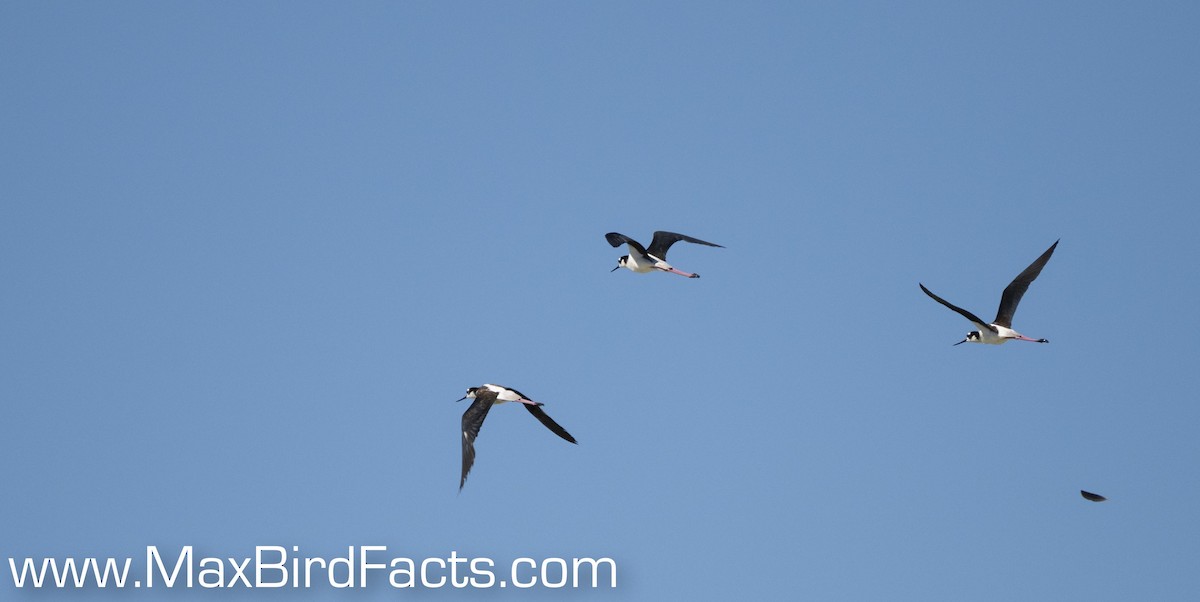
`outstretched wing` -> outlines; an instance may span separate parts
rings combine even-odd
[[[577,444],[577,441],[562,427],[553,420],[538,406],[526,404],[522,404],[525,408],[545,426],[557,435],[570,443]]]
[[[496,398],[496,393],[486,389],[481,389],[476,392],[475,399],[471,406],[465,411],[462,417],[462,470],[460,482],[460,492],[475,461],[474,442],[486,417]]]
[[[1106,501],[1107,498],[1101,495],[1090,492],[1084,490],[1080,490],[1081,496],[1090,501],[1097,502],[1101,502]]]
[[[988,323],[984,322],[979,318],[970,312],[954,305],[937,296],[924,286],[923,284],[919,283],[920,289],[933,299],[943,305],[958,313],[981,328],[986,328],[996,333],[996,328]]]
[[[1009,284],[1004,291],[994,323],[1007,328],[1011,328],[1013,316],[1021,299],[1030,285],[1038,276],[1052,255],[1059,241],[1056,241],[1052,246],[1030,265]]]
[[[622,234],[614,232],[610,232],[605,235],[606,240],[614,247],[618,247],[623,244],[628,244],[631,249],[642,256],[647,255],[647,250],[638,242]]]
[[[651,244],[647,250],[649,254],[661,260],[665,261],[668,250],[675,242],[682,241],[716,247],[725,248],[721,245],[715,244],[692,237],[676,233],[663,231],[655,231]]]

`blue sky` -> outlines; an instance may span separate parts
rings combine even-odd
[[[257,545],[293,546],[328,558],[353,545],[381,545],[402,556],[611,557],[619,564],[618,590],[570,592],[577,599],[757,598],[823,600],[1189,600],[1199,588],[1200,539],[1194,305],[1200,293],[1197,192],[1200,181],[1200,10],[1192,3],[391,3],[7,3],[0,7],[0,388],[6,412],[0,430],[6,482],[0,504],[0,556],[143,556],[145,546],[193,546],[206,555],[245,556]],[[1017,312],[1014,327],[1051,345],[953,346],[971,325],[923,295],[917,283],[988,319],[1005,285],[1057,238],[1063,242]],[[477,440],[478,461],[458,495],[460,395],[485,381],[530,394],[581,443],[568,446],[515,406],[495,407]],[[609,273],[619,255],[602,237],[613,230],[644,241],[663,228],[725,245],[674,247],[671,262],[703,278]],[[551,590],[395,592],[380,586],[360,597],[560,598]],[[264,592],[176,592],[177,599],[252,599]],[[321,587],[282,596],[331,600],[340,592]],[[99,592],[112,599],[153,599],[145,591]],[[1106,504],[1084,502],[1080,488],[1108,495]],[[37,597],[4,584],[5,597]]]

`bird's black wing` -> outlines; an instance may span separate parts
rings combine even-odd
[[[994,323],[1007,328],[1011,328],[1013,317],[1017,308],[1018,304],[1030,285],[1038,276],[1052,255],[1059,241],[1056,241],[1052,246],[1030,265],[1009,284],[1004,291]]]
[[[643,256],[647,255],[647,250],[638,242],[624,235],[614,232],[610,232],[605,235],[606,240],[614,247],[618,247],[623,244],[628,244],[634,251]]]
[[[661,260],[665,261],[668,250],[676,241],[682,241],[716,247],[724,248],[723,246],[705,241],[692,237],[676,233],[663,231],[655,231],[652,241],[648,249],[649,254]]]
[[[475,461],[474,442],[486,417],[496,398],[496,393],[485,389],[480,389],[476,394],[475,400],[462,416],[462,470],[460,482],[460,491]]]
[[[1107,498],[1101,495],[1090,492],[1083,490],[1080,491],[1082,497],[1090,501],[1097,502],[1101,502],[1106,501]]]
[[[937,296],[924,286],[923,284],[919,283],[920,288],[929,296],[936,301],[958,313],[981,328],[986,328],[994,332],[996,331],[995,327],[985,322],[970,312],[954,305]]]
[[[519,397],[532,401],[532,398],[531,398],[519,391],[515,389],[506,387],[508,390],[518,395]],[[502,385],[497,385],[500,386]]]
[[[545,426],[557,435],[565,440],[574,444],[577,442],[567,431],[553,420],[542,410],[540,406],[536,406],[527,404],[522,404],[525,408]]]

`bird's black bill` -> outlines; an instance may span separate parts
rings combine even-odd
[[[956,346],[960,344],[962,344],[968,341],[968,339],[963,339],[963,340],[958,342],[958,343],[953,344],[952,346]]]
[[[620,269],[621,266],[619,265],[611,270],[610,269],[610,273],[613,272],[614,272],[619,269]]]
[[[468,398],[467,396],[463,396],[463,397],[455,401],[458,402],[459,402]]]

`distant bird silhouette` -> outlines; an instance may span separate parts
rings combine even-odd
[[[1020,274],[1005,288],[995,320],[990,324],[985,322],[970,312],[954,305],[937,296],[919,282],[920,288],[931,298],[961,315],[978,326],[979,330],[969,332],[964,340],[953,345],[957,345],[966,342],[998,345],[1012,339],[1043,343],[1049,343],[1047,339],[1035,339],[1024,336],[1012,329],[1012,320],[1019,302],[1031,283],[1036,279],[1053,253],[1058,243],[1058,240],[1054,244]]]
[[[578,443],[566,430],[554,421],[541,409],[542,403],[536,402],[514,389],[492,384],[485,384],[480,387],[469,387],[466,395],[458,401],[473,397],[474,401],[462,416],[462,471],[460,481],[460,492],[475,460],[474,442],[489,411],[493,405],[509,402],[518,402],[523,404],[526,409],[546,427],[560,437],[573,444]]]
[[[1085,490],[1080,490],[1081,496],[1086,499],[1093,502],[1103,502],[1107,500],[1107,498],[1101,495],[1094,493],[1089,492]]]
[[[623,267],[638,273],[646,273],[656,270],[674,273],[691,278],[698,278],[699,274],[686,272],[676,269],[666,262],[667,251],[675,242],[682,241],[710,246],[723,248],[723,246],[684,235],[665,231],[655,231],[650,247],[646,248],[636,241],[624,235],[614,232],[610,232],[605,235],[607,241],[614,247],[618,247],[622,244],[627,244],[631,254],[619,258],[617,267],[610,271],[615,271]]]

